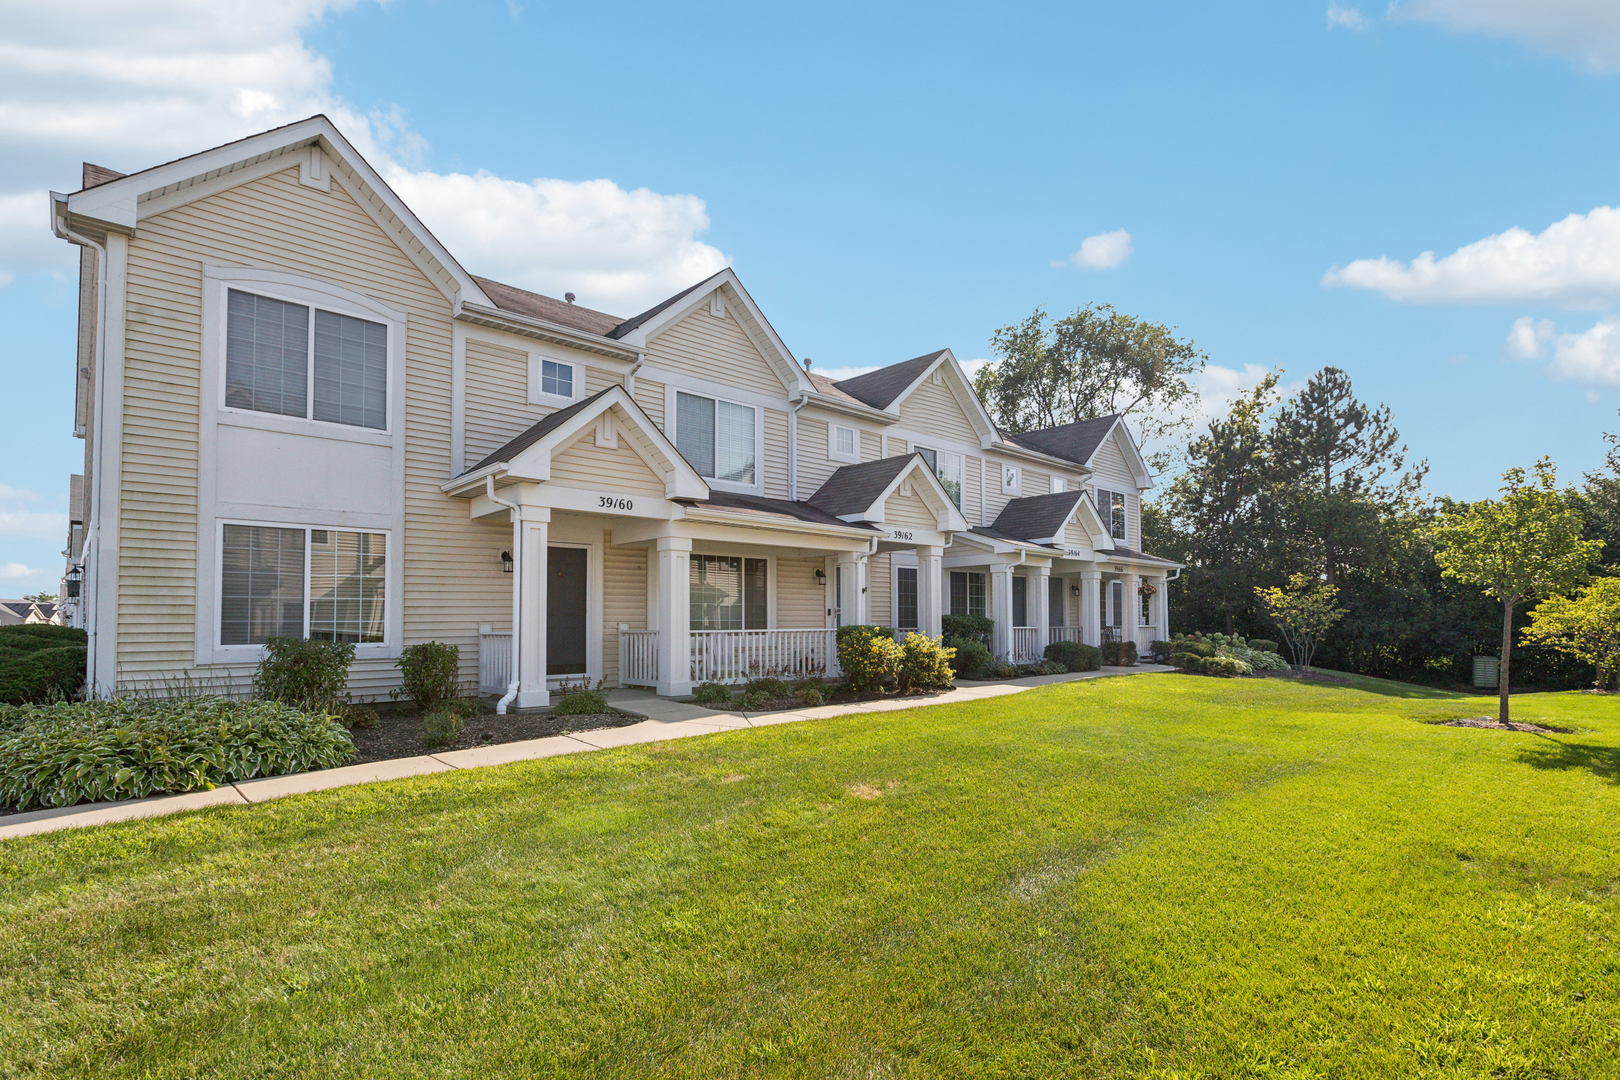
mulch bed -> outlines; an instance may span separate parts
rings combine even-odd
[[[1536,733],[1540,734],[1559,733],[1567,734],[1572,733],[1574,729],[1517,722],[1511,722],[1505,725],[1495,717],[1478,716],[1448,720],[1427,721],[1433,725],[1496,730],[1508,730],[1525,733]]]
[[[461,736],[454,744],[428,748],[424,743],[423,721],[419,715],[399,714],[380,716],[375,727],[352,730],[351,735],[357,752],[347,764],[357,764],[548,737],[566,733],[624,726],[641,722],[642,717],[617,712],[599,715],[554,715],[548,712],[515,712],[502,716],[491,713],[468,718]]]

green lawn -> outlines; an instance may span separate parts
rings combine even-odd
[[[1564,694],[1516,698],[1517,716],[1581,729],[1554,737],[1429,726],[1420,720],[1490,712],[1492,703],[1368,679],[1337,687],[1147,675],[1050,687],[1006,699],[760,729],[0,843],[0,1076],[686,1076],[1615,1077],[1620,1065],[1620,698]]]

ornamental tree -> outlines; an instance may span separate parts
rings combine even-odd
[[[1290,575],[1287,587],[1255,588],[1256,595],[1277,625],[1298,666],[1308,675],[1312,658],[1323,636],[1345,613],[1345,609],[1334,606],[1338,591],[1336,586],[1317,582],[1303,572]]]
[[[1545,456],[1533,467],[1534,477],[1528,481],[1524,469],[1514,468],[1504,473],[1501,500],[1485,500],[1450,512],[1436,530],[1436,558],[1443,575],[1476,586],[1503,603],[1503,616],[1499,670],[1499,721],[1509,724],[1510,662],[1514,608],[1527,600],[1567,594],[1587,580],[1589,565],[1599,557],[1603,542],[1582,540],[1582,515],[1570,495],[1557,489],[1555,464]]]
[[[1556,596],[1548,598],[1530,612],[1531,624],[1524,632],[1525,639],[1540,643],[1594,665],[1597,671],[1596,686],[1600,689],[1620,689],[1620,578],[1602,577],[1596,579],[1575,598]]]

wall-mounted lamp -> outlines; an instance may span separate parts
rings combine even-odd
[[[65,594],[66,598],[76,598],[80,596],[83,571],[80,565],[72,565],[67,572],[65,580],[66,586]]]
[[[1071,584],[1071,593],[1078,597],[1081,593],[1081,587],[1077,584]]]
[[[826,575],[824,569],[818,568],[814,571],[816,580],[819,585],[825,585],[826,581]]]
[[[507,550],[503,550],[500,554],[500,559],[504,573],[514,573],[514,561],[511,551]]]

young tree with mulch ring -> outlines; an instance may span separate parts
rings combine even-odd
[[[1504,473],[1501,500],[1485,500],[1451,512],[1436,530],[1436,559],[1444,576],[1476,586],[1504,604],[1499,669],[1499,721],[1505,726],[1510,723],[1510,661],[1514,609],[1527,600],[1566,594],[1588,580],[1588,566],[1599,558],[1603,542],[1582,540],[1583,518],[1570,494],[1557,490],[1555,464],[1545,456],[1533,466],[1534,478],[1528,481],[1524,470],[1516,467]]]

